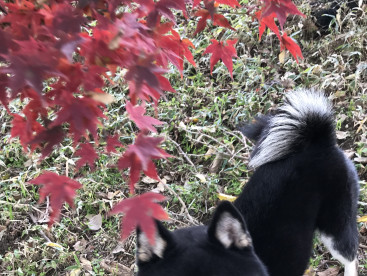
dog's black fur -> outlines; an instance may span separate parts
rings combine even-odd
[[[288,276],[295,276],[302,275],[306,268],[310,257],[314,231],[318,230],[325,236],[332,238],[332,250],[337,252],[348,261],[355,261],[358,244],[358,234],[356,224],[356,214],[359,189],[357,173],[353,165],[336,145],[336,137],[334,129],[334,121],[331,110],[327,107],[317,106],[327,104],[326,99],[320,93],[311,91],[297,91],[292,93],[284,108],[277,115],[257,117],[253,123],[240,127],[244,135],[255,141],[256,145],[252,155],[252,162],[256,157],[260,164],[241,194],[234,204],[244,216],[253,239],[255,251],[268,269],[270,275]],[[284,132],[282,139],[288,140],[287,149],[283,148],[284,154],[275,160],[271,160],[271,156],[261,155],[261,148],[269,136],[279,136],[278,132]],[[273,147],[273,152],[277,151],[278,140],[266,145]],[[274,120],[278,115],[281,119],[276,127]],[[326,101],[322,103],[312,102],[319,99]],[[292,112],[299,115],[298,119]],[[325,112],[319,112],[323,107]]]
[[[249,165],[257,169],[234,204],[245,219],[252,238],[255,251],[266,267],[271,276],[301,276],[306,269],[310,257],[314,231],[318,230],[332,254],[346,266],[346,276],[356,276],[356,253],[358,245],[358,236],[356,224],[357,201],[359,190],[357,173],[353,165],[336,145],[333,115],[330,104],[322,94],[314,91],[302,90],[288,93],[286,101],[276,114],[258,117],[251,123],[241,128],[242,132],[256,143]],[[241,221],[240,215],[236,215],[236,211],[230,211],[229,202],[219,207],[209,228],[202,226],[177,230],[171,233],[159,225],[159,235],[166,243],[164,251],[145,259],[144,250],[149,246],[142,246],[138,238],[138,256],[139,276],[154,275],[198,276],[203,275],[267,275],[250,247],[240,249],[235,247],[236,234],[229,235],[232,239],[232,246],[226,249],[224,240],[217,239],[221,234],[236,233],[235,229],[216,227],[224,210],[237,220]],[[143,248],[143,255],[139,259],[139,252]],[[242,221],[242,230],[246,231],[245,225]],[[216,229],[216,234],[210,229]]]
[[[171,232],[164,228],[162,224],[157,221],[158,231],[155,245],[150,245],[145,235],[138,230],[137,240],[138,246],[137,252],[138,276],[244,276],[266,276],[268,275],[264,266],[254,252],[246,225],[237,209],[230,203],[226,201],[219,205],[209,226],[198,226],[181,229]]]

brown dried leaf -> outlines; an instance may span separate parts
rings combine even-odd
[[[88,225],[89,229],[96,231],[100,229],[102,225],[102,217],[99,213],[98,215],[96,215],[90,218],[90,221],[89,219]]]
[[[327,270],[320,272],[317,273],[317,276],[334,276],[338,275],[339,271],[339,268],[335,267],[330,267],[332,268],[328,268]]]

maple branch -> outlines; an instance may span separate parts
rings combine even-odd
[[[180,196],[167,184],[162,181],[161,183],[163,184],[166,189],[178,199],[182,206],[182,208],[184,212],[189,220],[193,225],[199,225],[198,221],[192,217],[189,213],[188,209],[186,205]]]

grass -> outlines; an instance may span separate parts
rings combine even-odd
[[[287,90],[299,87],[318,87],[325,90],[334,101],[340,146],[353,158],[361,180],[361,194],[358,212],[360,216],[367,215],[367,172],[365,159],[367,155],[366,137],[367,133],[366,115],[367,103],[367,20],[365,7],[362,16],[346,12],[328,34],[321,37],[311,38],[307,22],[292,16],[288,23],[289,34],[301,44],[305,59],[298,64],[288,56],[282,65],[278,60],[279,46],[273,34],[265,37],[259,43],[256,23],[244,15],[227,13],[237,31],[239,41],[237,46],[238,58],[234,60],[233,81],[229,77],[228,71],[222,63],[217,64],[211,76],[209,70],[209,56],[202,56],[203,49],[209,44],[208,34],[200,34],[193,39],[197,68],[186,64],[183,80],[173,69],[168,78],[178,93],[168,95],[166,100],[159,103],[158,118],[167,123],[158,130],[166,139],[163,146],[174,158],[157,162],[159,175],[173,191],[163,188],[156,182],[144,177],[139,184],[138,193],[158,188],[170,199],[163,204],[172,219],[166,225],[171,229],[192,225],[185,211],[185,207],[196,222],[205,222],[210,218],[217,202],[217,192],[233,195],[239,194],[251,175],[247,167],[251,146],[249,142],[243,143],[243,137],[234,129],[237,124],[252,117],[259,112],[264,113],[279,105]],[[118,154],[109,157],[102,154],[96,165],[98,169],[92,172],[86,166],[79,172],[74,171],[76,159],[70,141],[64,141],[63,145],[42,162],[38,162],[41,153],[25,154],[16,139],[10,140],[10,117],[1,109],[0,172],[0,201],[2,205],[0,212],[0,270],[3,275],[104,275],[113,275],[134,269],[135,242],[133,236],[122,243],[119,239],[119,217],[108,217],[107,213],[114,204],[128,196],[127,178],[111,166],[117,162]],[[45,225],[47,204],[37,205],[38,189],[26,182],[39,175],[43,169],[76,177],[83,185],[76,200],[76,208],[65,207],[60,221],[49,231]],[[108,120],[103,122],[106,132],[117,131],[127,145],[133,141],[136,128],[126,117],[124,105],[128,90],[122,83],[107,89],[116,99],[107,112]],[[314,275],[333,266],[339,267],[316,237],[309,275]],[[361,248],[358,256],[361,275],[367,274],[367,223],[359,223]],[[102,228],[92,231],[88,226],[90,217],[98,214],[102,215]],[[192,33],[195,27],[193,23],[178,25],[178,31]],[[212,31],[214,36],[222,35],[222,39],[229,38],[232,32],[217,28]],[[310,12],[308,1],[298,1],[301,10],[309,16]],[[15,100],[11,105],[12,112],[19,112],[22,103]]]

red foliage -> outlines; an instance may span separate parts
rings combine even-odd
[[[118,168],[121,170],[128,168],[130,168],[130,180],[129,184],[130,188],[130,193],[133,194],[134,192],[134,186],[138,181],[140,177],[140,172],[142,171],[148,176],[154,179],[159,180],[154,162],[151,160],[171,157],[162,149],[157,147],[164,139],[160,137],[149,137],[141,132],[137,137],[135,143],[132,145],[130,145],[122,157],[118,160]]]
[[[66,202],[72,207],[74,207],[74,203],[73,201],[76,194],[76,190],[81,188],[82,186],[80,183],[65,176],[61,176],[55,173],[50,172],[46,172],[29,182],[32,184],[43,186],[39,191],[40,196],[39,203],[42,203],[49,194],[50,204],[52,211],[48,225],[51,226],[59,217],[63,203]]]
[[[164,196],[153,192],[149,192],[138,196],[124,200],[114,206],[109,213],[111,215],[121,213],[125,214],[121,222],[121,236],[123,240],[128,237],[132,231],[139,227],[144,232],[145,232],[150,242],[153,244],[155,243],[155,226],[154,219],[161,220],[166,220],[169,218],[167,214],[164,210],[157,202],[165,200]]]
[[[239,6],[237,0],[193,0],[139,0],[49,1],[21,0],[4,2],[0,0],[0,103],[8,109],[9,102],[18,97],[26,104],[21,114],[13,114],[11,137],[18,137],[25,151],[40,149],[44,159],[67,137],[72,139],[74,148],[81,144],[80,148],[75,154],[82,158],[76,164],[77,169],[86,164],[93,168],[99,152],[99,140],[106,138],[98,136],[98,127],[103,126],[101,119],[106,118],[102,111],[109,98],[103,93],[106,79],[111,84],[117,73],[126,72],[123,78],[129,89],[130,100],[126,103],[128,115],[141,130],[133,145],[129,145],[118,161],[119,170],[130,168],[129,191],[134,194],[134,184],[139,180],[141,171],[155,179],[159,179],[153,160],[170,157],[159,145],[164,138],[147,136],[147,131],[157,132],[154,126],[163,122],[145,115],[145,102],[152,102],[156,109],[159,100],[166,91],[175,92],[164,74],[172,63],[183,77],[184,59],[196,66],[190,48],[195,48],[189,39],[183,38],[174,30],[176,11],[180,11],[188,21],[187,3],[193,2],[195,16],[200,17],[195,33],[202,31],[210,19],[214,25],[234,30],[227,19],[218,12],[218,5]],[[260,23],[260,37],[267,26],[276,33],[281,42],[281,47],[288,49],[297,61],[302,54],[298,45],[283,32],[282,36],[273,18],[278,17],[281,30],[288,14],[301,14],[290,0],[261,0],[261,6],[256,15]],[[81,187],[79,183],[64,176],[47,172],[30,182],[44,187],[40,188],[40,201],[50,194],[52,213],[49,226],[58,218],[62,205],[66,200],[71,206],[76,190]],[[139,224],[151,240],[154,234],[154,223],[143,210],[153,209],[152,216],[158,219],[167,217],[153,202],[163,198],[158,195],[142,195],[119,204],[117,209],[126,213],[124,233],[129,233],[132,228]],[[231,59],[237,55],[234,46],[236,40],[219,41],[214,39],[203,53],[211,53],[210,63],[211,73],[217,61],[222,60],[232,76],[233,64]],[[116,152],[115,147],[122,147],[116,134],[107,139],[107,152]],[[90,139],[94,141],[95,148],[89,143]]]
[[[290,37],[289,38],[285,32],[282,37],[281,44],[281,50],[288,49],[293,56],[296,60],[297,64],[298,62],[298,57],[303,59],[303,56],[300,48],[294,40]]]
[[[86,164],[89,164],[90,167],[93,171],[95,167],[94,162],[98,157],[98,155],[93,147],[90,143],[86,144],[81,144],[80,149],[74,153],[77,155],[81,157],[81,159],[79,159],[76,165],[76,169],[78,169]]]
[[[237,57],[236,51],[233,45],[238,41],[236,39],[232,40],[227,40],[225,46],[224,42],[219,42],[215,39],[211,39],[212,44],[206,48],[204,54],[208,53],[212,53],[212,55],[210,61],[210,69],[212,74],[212,72],[215,64],[221,59],[224,63],[228,69],[230,73],[232,78],[233,78],[233,66],[232,57]]]
[[[296,6],[292,2],[292,0],[262,0],[263,4],[260,10],[255,13],[255,17],[259,20],[259,39],[260,39],[266,27],[270,28],[277,36],[280,41],[281,45],[281,51],[285,48],[290,51],[290,52],[297,62],[298,64],[298,58],[303,58],[301,51],[298,45],[290,38],[289,38],[285,32],[281,36],[278,28],[274,20],[277,17],[282,31],[288,14],[300,15],[304,17],[306,16],[298,10]]]
[[[213,16],[208,9],[201,9],[195,13],[195,16],[201,17],[198,23],[196,30],[195,29],[194,35],[204,30],[207,24],[207,20],[211,18],[213,19],[213,25],[216,26],[220,26],[234,30],[236,29],[232,28],[229,22],[223,15],[214,13]]]
[[[153,132],[157,132],[157,131],[153,125],[160,125],[164,123],[160,121],[149,116],[144,116],[144,115],[146,111],[144,107],[140,106],[136,106],[134,107],[130,102],[126,102],[126,109],[129,114],[129,118],[133,121],[134,121],[140,130],[145,130],[145,129],[149,130]]]
[[[108,153],[113,152],[117,152],[115,148],[118,147],[122,147],[122,145],[119,140],[118,137],[118,135],[117,134],[113,136],[109,136],[107,140],[107,144],[106,149]]]
[[[293,14],[298,15],[305,16],[304,14],[300,12],[297,8],[292,2],[292,0],[263,0],[264,5],[261,11],[261,18],[263,18],[275,13],[279,21],[281,29],[283,29],[283,26],[286,20],[288,14]]]

